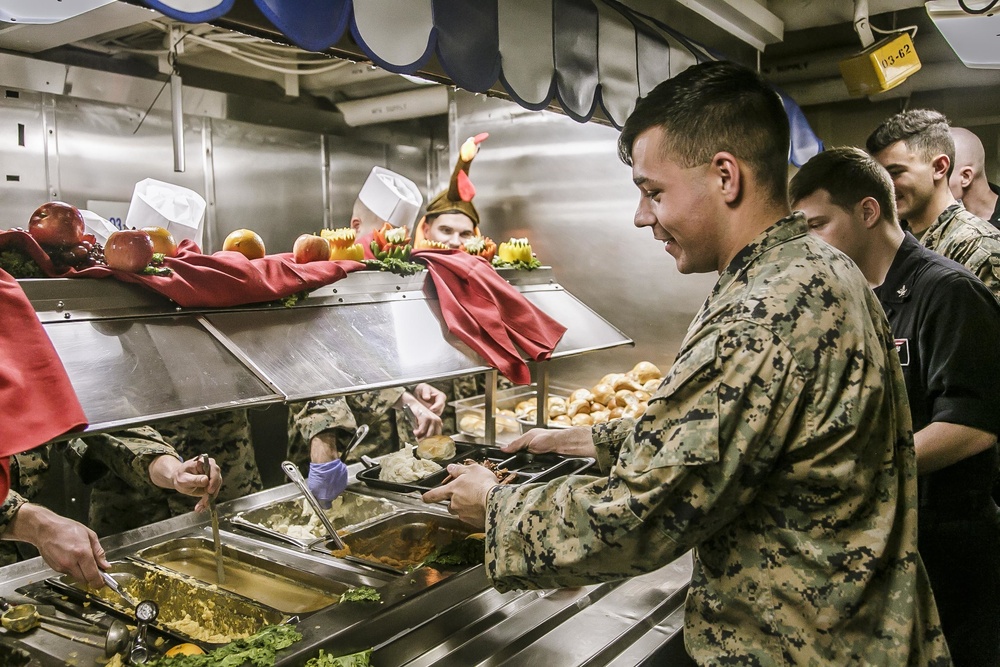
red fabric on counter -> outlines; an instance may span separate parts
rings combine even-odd
[[[366,268],[362,263],[350,261],[295,263],[291,253],[282,253],[251,260],[236,252],[223,251],[208,255],[201,253],[196,244],[188,240],[180,241],[177,257],[164,259],[164,266],[174,271],[171,276],[153,276],[113,270],[105,266],[95,266],[80,270],[57,271],[45,252],[26,232],[0,232],[0,248],[14,247],[28,253],[50,277],[80,277],[101,278],[113,276],[121,281],[140,284],[172,300],[182,307],[225,307],[278,300],[304,290],[312,290],[344,278],[348,273]]]
[[[523,385],[531,383],[530,371],[518,350],[518,346],[533,360],[540,361],[548,358],[567,329],[532,304],[523,295],[500,276],[485,258],[470,255],[460,250],[422,250],[413,252],[411,258],[426,265],[434,283],[445,322],[449,330],[461,339],[514,383]]]
[[[64,368],[34,309],[16,280],[0,269],[0,459],[31,449],[65,433],[78,431],[87,427],[87,420]],[[0,473],[0,502],[6,497],[9,481],[9,469],[5,467]]]

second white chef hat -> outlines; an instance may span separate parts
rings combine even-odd
[[[407,227],[412,226],[424,198],[413,181],[390,170],[377,166],[372,169],[357,198],[378,217],[398,227]]]

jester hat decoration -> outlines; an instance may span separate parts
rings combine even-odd
[[[480,220],[478,212],[472,202],[476,192],[468,174],[471,163],[478,152],[480,143],[488,137],[488,133],[481,133],[466,140],[462,145],[459,151],[459,155],[452,174],[448,188],[440,193],[430,202],[426,211],[426,217],[432,218],[438,215],[450,213],[461,213],[467,215],[478,229]]]

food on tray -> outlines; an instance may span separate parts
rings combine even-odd
[[[164,654],[166,657],[203,655],[206,653],[202,648],[195,644],[189,643],[184,643],[173,646]]]
[[[356,232],[352,227],[329,230],[321,230],[321,236],[328,241],[330,247],[329,260],[351,260],[360,261],[364,259],[364,249],[361,245],[356,243]]]
[[[381,595],[375,588],[368,586],[356,586],[345,591],[341,594],[340,603],[359,602],[381,602]]]
[[[450,436],[444,435],[434,435],[418,441],[416,449],[417,455],[422,459],[441,461],[454,458],[456,454],[456,448],[454,440]]]
[[[433,461],[419,458],[414,455],[414,447],[406,444],[403,449],[380,458],[379,480],[394,483],[407,483],[415,481],[441,470],[443,467]]]
[[[240,638],[249,637],[267,624],[264,608],[220,592],[214,585],[202,585],[165,570],[149,570],[143,575],[120,580],[121,586],[136,600],[153,600],[159,607],[158,624],[194,640],[215,644],[227,643]],[[105,587],[90,593],[117,607],[122,603],[118,595]]]
[[[481,410],[475,413],[465,413],[459,420],[459,430],[475,437],[484,437],[486,430],[485,419]],[[495,429],[497,435],[507,433],[520,434],[520,428],[516,421],[516,414],[509,410],[495,410]]]
[[[459,566],[480,564],[484,562],[485,548],[485,537],[483,533],[473,533],[462,539],[455,540],[435,550],[424,561],[424,565],[455,565]]]
[[[369,667],[372,649],[367,650],[348,655],[336,657],[332,654],[320,649],[319,654],[315,657],[311,658],[305,663],[304,667]]]
[[[443,525],[436,519],[427,519],[422,518],[415,520],[406,520],[402,523],[382,525],[375,524],[367,529],[344,537],[345,549],[331,551],[332,555],[339,557],[350,555],[361,559],[384,564],[399,569],[404,569],[422,562],[436,549],[451,541],[463,537],[471,532],[471,528],[453,526],[457,522],[451,521]]]
[[[650,362],[646,361],[639,361],[630,372],[635,378],[637,382],[644,384],[651,380],[661,380],[663,375],[659,368]]]
[[[245,522],[268,530],[286,535],[300,541],[309,542],[325,535],[325,530],[318,517],[304,498],[297,498],[276,503],[272,505],[242,513],[239,518],[241,522]],[[374,498],[351,492],[346,492],[337,497],[325,512],[338,532],[342,529],[394,511],[395,505],[383,499]]]
[[[282,624],[269,626],[249,637],[237,640],[202,655],[153,658],[147,663],[148,667],[209,667],[251,664],[260,667],[269,667],[275,664],[278,651],[284,649],[301,640],[302,636],[293,625]]]

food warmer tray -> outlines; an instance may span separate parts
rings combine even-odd
[[[457,445],[455,457],[439,462],[443,469],[414,481],[405,483],[388,481],[379,479],[381,465],[376,465],[357,473],[357,479],[374,488],[406,493],[411,492],[423,493],[442,484],[448,474],[444,468],[450,463],[460,463],[469,458],[479,462],[488,461],[517,475],[509,484],[520,484],[538,482],[546,482],[561,476],[582,473],[593,465],[596,460],[588,457],[567,457],[549,454],[543,455],[520,452],[513,454],[507,453],[496,447],[485,447],[462,443]]]
[[[212,641],[192,636],[183,629],[185,613],[197,621],[199,627],[209,632],[216,630],[220,634],[248,636],[268,626],[286,622],[289,617],[279,611],[242,596],[159,566],[136,560],[112,561],[107,572],[122,584],[134,577],[141,582],[139,590],[131,592],[139,600],[151,599],[159,606],[159,616],[150,627],[181,642],[195,643],[207,651],[226,644],[230,641]],[[66,574],[46,581],[48,585],[72,597],[90,602],[95,607],[134,619],[133,613],[124,601],[106,587],[96,592]],[[222,632],[228,628],[213,624],[217,614],[223,610],[228,611],[229,632]],[[184,608],[185,602],[193,606]]]
[[[287,518],[291,525],[306,526],[314,514],[302,496],[295,497],[271,503],[262,507],[238,512],[229,519],[229,523],[236,528],[260,535],[305,549],[315,542],[326,538],[326,530],[318,523],[319,533],[310,538],[297,537],[280,531],[279,526],[280,519]],[[399,506],[385,499],[361,494],[350,491],[346,491],[334,501],[334,509],[331,521],[338,534],[349,532],[369,522],[398,510]]]
[[[471,526],[450,515],[434,512],[414,509],[401,511],[387,517],[374,521],[341,538],[350,555],[401,570],[419,565],[436,550],[441,549],[455,541],[464,539],[475,532]],[[313,551],[338,556],[342,554],[331,541],[321,541],[310,547]],[[462,567],[471,567],[482,563],[477,562]]]
[[[339,602],[340,595],[349,588],[371,584],[370,579],[348,570],[340,571],[333,577],[290,567],[258,555],[223,544],[222,550],[226,584],[217,584],[214,545],[212,540],[204,536],[175,539],[140,550],[136,558],[191,577],[253,600],[288,615],[305,616]]]

